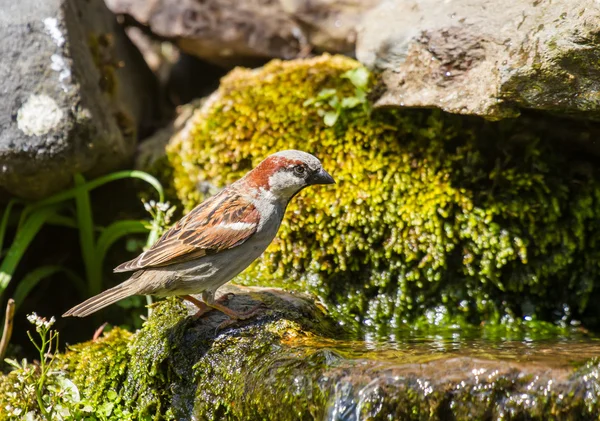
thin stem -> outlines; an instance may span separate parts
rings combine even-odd
[[[4,327],[1,340],[0,341],[0,361],[3,361],[9,343],[12,335],[14,314],[15,310],[15,299],[10,298],[7,303],[5,315]]]
[[[39,349],[40,357],[40,377],[38,380],[36,390],[36,397],[40,410],[42,414],[46,420],[51,421],[51,415],[46,409],[43,402],[42,395],[45,382],[47,369],[46,366],[46,351],[48,343],[46,340],[47,332],[44,328],[41,328],[39,333],[42,340],[42,345]]]

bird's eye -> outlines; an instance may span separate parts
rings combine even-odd
[[[294,170],[295,174],[300,175],[304,175],[304,174],[306,170],[304,166],[300,165],[296,166],[295,166],[293,170]]]

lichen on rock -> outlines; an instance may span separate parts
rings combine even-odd
[[[337,181],[337,185],[307,189],[292,201],[278,237],[259,261],[237,280],[253,284],[282,286],[316,293],[339,314],[383,331],[421,321],[425,324],[516,322],[520,319],[553,321],[565,324],[583,315],[598,275],[600,191],[597,172],[591,166],[573,160],[548,138],[517,120],[495,123],[463,118],[434,111],[377,110],[370,114],[359,108],[347,110],[333,127],[326,126],[318,108],[302,105],[325,89],[334,89],[340,99],[354,94],[354,86],[341,74],[360,65],[349,58],[326,55],[310,59],[272,62],[257,70],[236,69],[223,79],[220,87],[171,142],[168,154],[174,169],[174,182],[180,198],[189,209],[204,198],[198,185],[224,186],[242,176],[268,154],[282,149],[297,148],[316,154]],[[593,310],[589,323],[598,323]]]

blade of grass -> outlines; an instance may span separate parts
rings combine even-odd
[[[78,228],[77,221],[74,219],[70,217],[59,215],[58,214],[52,216],[47,220],[47,224],[51,225],[62,226],[76,229]]]
[[[24,278],[20,280],[16,289],[13,297],[15,301],[17,310],[29,294],[42,280],[60,272],[64,272],[67,278],[71,281],[73,285],[78,291],[83,298],[87,292],[84,280],[67,268],[59,265],[47,265],[35,269],[27,274]]]
[[[148,233],[148,228],[144,222],[135,220],[121,220],[113,223],[105,228],[97,241],[96,250],[96,257],[99,267],[102,267],[105,256],[108,250],[113,243],[124,236],[129,234],[140,233]]]
[[[4,239],[11,211],[15,204],[19,203],[18,202],[17,200],[11,200],[7,205],[3,214],[2,219],[0,223],[0,250],[2,250],[3,249]]]
[[[0,294],[2,294],[8,285],[19,262],[33,239],[50,216],[56,213],[59,208],[58,206],[48,206],[37,210],[30,215],[24,222],[22,227],[18,231],[5,257],[0,265]]]
[[[109,174],[90,181],[80,186],[76,186],[72,188],[56,194],[50,197],[35,203],[27,207],[22,213],[28,213],[40,207],[48,205],[62,202],[66,200],[75,198],[81,188],[90,191],[107,183],[118,180],[128,178],[134,178],[143,180],[154,187],[158,194],[160,202],[164,202],[164,189],[158,180],[149,174],[142,171],[134,170],[126,170]]]
[[[95,244],[93,218],[89,194],[88,190],[84,189],[85,180],[81,174],[74,175],[75,186],[80,188],[76,190],[75,199],[77,224],[79,228],[79,234],[82,257],[84,262],[88,287],[88,293],[93,296],[101,292],[102,288],[102,281],[101,270],[97,263],[95,256]]]

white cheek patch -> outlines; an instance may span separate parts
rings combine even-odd
[[[220,228],[233,230],[235,231],[239,231],[248,230],[253,228],[257,225],[253,223],[239,222],[234,222],[236,223],[220,224],[219,226]]]
[[[270,187],[276,186],[280,188],[284,188],[289,187],[297,183],[296,178],[288,171],[278,171],[274,173],[274,174],[270,176],[268,182]]]

